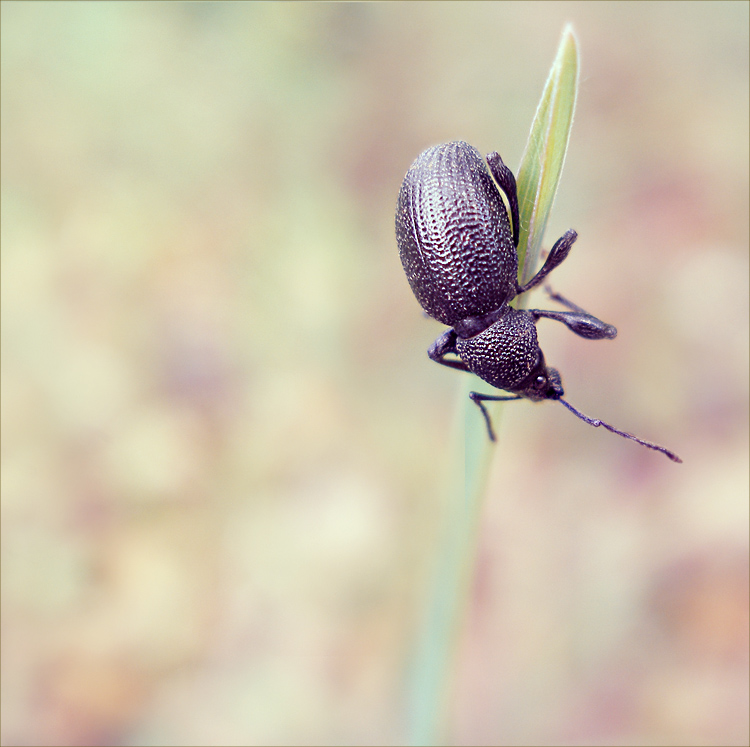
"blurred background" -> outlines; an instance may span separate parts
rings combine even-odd
[[[476,584],[461,649],[451,735],[456,744],[748,744],[748,4],[743,2],[560,3],[2,3],[2,744],[402,744],[405,737],[404,681],[439,526],[461,375],[429,362],[425,350],[443,327],[423,316],[401,269],[393,229],[395,200],[404,173],[421,149],[460,138],[516,168],[564,23],[573,22],[581,53],[580,93],[566,164],[545,245],[573,226],[581,238],[553,279],[556,289],[620,330],[616,341],[591,344],[544,320],[538,330],[547,361],[561,370],[570,401],[585,412],[676,450],[684,465],[582,423],[558,405],[521,402],[505,405],[482,524]]]

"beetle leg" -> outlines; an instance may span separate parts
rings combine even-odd
[[[549,285],[545,285],[544,289],[547,293],[550,299],[562,305],[571,310],[584,314],[588,314],[588,312],[553,290]]]
[[[472,391],[468,395],[474,403],[478,406],[481,411],[486,423],[490,440],[494,442],[496,439],[489,414],[482,401],[503,401],[521,399],[522,397],[518,395],[496,396],[498,395],[487,395]]]
[[[510,169],[506,166],[497,152],[493,152],[488,155],[486,159],[491,173],[497,183],[506,195],[509,203],[512,221],[512,229],[514,245],[518,247],[520,226],[519,225],[519,214],[516,179]]]
[[[428,357],[432,360],[443,365],[463,371],[469,371],[468,367],[462,361],[458,360],[445,359],[444,356],[449,353],[457,354],[456,346],[457,334],[454,329],[450,328],[434,341],[428,350]]]
[[[529,312],[535,320],[542,318],[548,318],[562,322],[572,331],[583,338],[595,340],[604,339],[613,339],[617,334],[616,328],[583,311],[560,312],[532,309]]]
[[[538,285],[547,275],[564,261],[568,255],[577,237],[576,231],[570,229],[557,240],[553,246],[542,267],[536,275],[526,284],[518,287],[517,294],[524,293]]]
[[[533,313],[536,319],[543,317],[555,319],[564,323],[577,334],[588,339],[613,339],[617,333],[616,328],[603,322],[555,291],[548,285],[544,287],[551,300],[555,301],[568,308],[575,313],[561,312],[544,312],[537,310]]]

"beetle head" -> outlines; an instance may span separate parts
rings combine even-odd
[[[522,396],[535,401],[547,399],[556,400],[561,398],[564,394],[560,375],[557,369],[546,366],[543,354],[540,350],[539,360],[532,370],[528,377],[513,390]]]

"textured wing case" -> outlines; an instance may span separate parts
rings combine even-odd
[[[436,146],[424,151],[414,162],[405,176],[399,195],[396,216],[396,232],[402,263],[413,292],[424,309],[433,317],[449,326],[465,318],[485,314],[498,308],[516,294],[517,258],[505,205],[480,153],[467,143],[458,141]]]

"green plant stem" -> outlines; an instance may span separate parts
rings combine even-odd
[[[461,428],[457,428],[454,472],[446,484],[448,497],[428,601],[414,651],[408,707],[410,745],[447,744],[449,714],[455,680],[457,652],[461,631],[470,607],[480,522],[493,449],[486,433],[484,421],[468,397],[469,390],[486,390],[487,385],[472,376],[465,376],[460,391]],[[538,261],[544,231],[562,170],[575,106],[578,80],[578,52],[572,28],[569,24],[564,30],[560,44],[535,115],[517,177],[520,216],[519,273],[522,282],[531,277]],[[500,413],[494,412],[493,419],[497,431]]]
[[[454,686],[457,650],[464,618],[463,611],[470,609],[471,593],[478,533],[492,445],[487,437],[482,417],[478,418],[475,406],[469,412],[464,406],[471,384],[475,379],[469,376],[461,388],[462,398],[458,404],[461,417],[454,434],[457,455],[461,455],[448,483],[449,496],[438,542],[439,552],[436,557],[423,627],[417,640],[412,677],[410,712],[410,745],[445,744],[451,698]],[[481,420],[481,428],[476,427],[475,420]],[[463,500],[455,499],[463,493]]]

